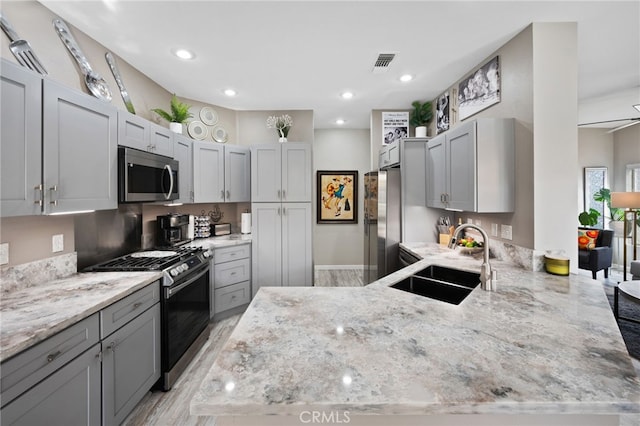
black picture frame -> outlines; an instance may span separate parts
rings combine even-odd
[[[340,171],[317,171],[316,181],[317,189],[317,213],[317,224],[358,224],[358,170]]]
[[[497,55],[483,65],[477,68],[460,82],[458,86],[458,119],[461,121],[466,119],[501,101],[501,73],[499,56]]]

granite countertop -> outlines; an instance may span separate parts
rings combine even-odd
[[[98,272],[94,273],[78,273],[63,279],[2,294],[0,301],[0,362],[5,360],[129,295],[162,277],[161,272]]]
[[[251,243],[252,239],[251,234],[229,234],[231,235],[220,236],[201,239],[194,239],[190,245],[212,249],[216,248],[223,247],[246,244]]]
[[[353,414],[413,415],[446,414],[616,414],[640,412],[640,384],[600,283],[582,275],[564,277],[523,270],[501,261],[491,262],[498,274],[497,291],[488,293],[478,287],[459,305],[452,305],[387,287],[432,263],[478,272],[481,260],[431,244],[409,248],[426,258],[365,287],[322,288],[318,287],[261,287],[202,382],[190,405],[192,415],[235,416],[248,415],[297,415],[303,410],[347,410]]]

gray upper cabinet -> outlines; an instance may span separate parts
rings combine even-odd
[[[193,140],[187,137],[180,135],[174,135],[174,159],[179,162],[179,173],[178,177],[179,193],[180,198],[174,202],[181,203],[194,203],[193,182],[193,155],[192,150]]]
[[[49,80],[44,80],[43,93],[43,139],[44,213],[55,213],[88,210],[113,209],[117,208],[117,110],[107,103]]]
[[[41,76],[2,59],[0,91],[0,138],[2,142],[0,148],[0,213],[2,217],[40,214],[41,210],[39,188],[42,181],[41,173],[42,159],[42,80]]]
[[[250,201],[250,148],[239,146],[215,144],[216,143],[193,141],[193,187],[195,203],[216,202],[243,202]]]
[[[427,152],[427,206],[460,211],[468,211],[482,213],[494,213],[513,212],[515,207],[515,164],[514,119],[480,118],[462,124],[429,141]]]
[[[251,199],[250,160],[250,148],[241,146],[226,145],[224,148],[224,162],[225,202],[249,202]]]
[[[270,144],[255,145],[251,147],[251,202],[310,202],[312,198],[312,168],[311,145],[307,143],[286,143],[277,145]]]
[[[385,169],[391,167],[397,166],[400,162],[400,141],[395,141],[387,145],[383,145],[379,153],[379,169]]]
[[[173,138],[173,134],[170,130],[160,126],[145,119],[125,111],[118,110],[118,144],[129,147],[169,157],[173,157],[174,153]]]

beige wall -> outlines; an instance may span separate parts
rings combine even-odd
[[[640,125],[636,125],[620,130],[613,133],[614,151],[614,174],[610,178],[612,181],[612,190],[617,191],[626,191],[626,166],[630,164],[640,164]]]
[[[364,173],[370,171],[368,156],[369,156],[370,134],[369,130],[326,129],[315,131],[315,140],[313,146],[313,168],[315,176],[317,170],[358,170],[358,224],[316,224],[316,181],[314,176],[313,230],[314,262],[315,266],[330,265],[364,265],[364,240],[363,207],[364,192],[363,187]]]
[[[592,128],[580,128],[578,131],[578,168],[577,172],[578,192],[578,209],[576,215],[583,211],[585,207],[584,192],[584,167],[607,167],[608,187],[610,188],[615,176],[614,159],[614,139],[613,134],[607,134],[608,129]]]
[[[238,144],[249,145],[264,143],[277,143],[279,137],[277,131],[271,128],[267,128],[266,121],[269,116],[288,114],[292,117],[293,125],[290,130],[287,137],[288,141],[305,142],[313,143],[314,137],[314,130],[313,111],[309,110],[287,110],[283,111],[237,111]]]

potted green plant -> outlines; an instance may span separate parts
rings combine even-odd
[[[417,100],[411,103],[414,109],[410,113],[409,123],[415,127],[415,137],[426,137],[427,133],[427,127],[431,121],[433,117],[432,103],[429,101],[423,103]]]
[[[593,195],[594,201],[603,202],[606,204],[608,208],[610,213],[609,217],[611,221],[609,226],[617,233],[615,234],[620,234],[623,232],[624,224],[624,210],[620,208],[612,207],[611,204],[611,196],[610,189],[606,188],[602,188]]]
[[[579,214],[578,218],[581,225],[587,227],[592,227],[596,225],[600,216],[600,212],[592,208],[588,211],[584,211]]]
[[[182,133],[182,124],[186,122],[187,119],[194,116],[188,110],[192,107],[185,103],[180,102],[175,94],[173,94],[170,104],[170,113],[160,108],[156,108],[151,110],[170,123],[170,129],[177,133]]]

